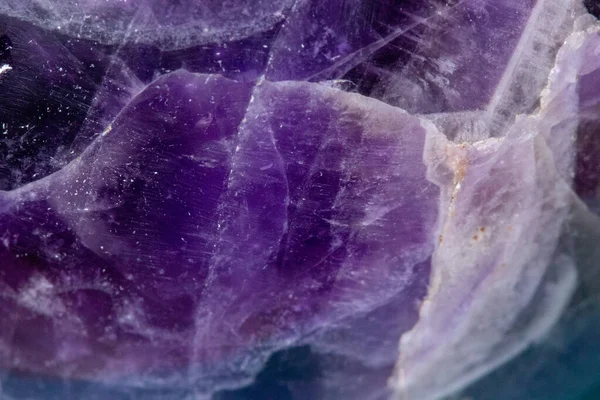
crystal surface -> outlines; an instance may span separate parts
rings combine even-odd
[[[599,273],[594,246],[600,238],[600,140],[600,30],[595,3],[576,0],[331,0],[37,1],[0,0],[0,397],[10,399],[88,398],[233,399],[440,399],[463,391],[477,399],[497,399],[472,383],[496,374],[518,393],[516,379],[503,369],[526,364],[528,351],[550,370],[556,362],[545,348],[552,342],[568,355],[580,336],[560,331],[573,324],[591,338],[600,338],[600,331],[586,321],[598,311]],[[580,378],[581,392],[592,384]]]

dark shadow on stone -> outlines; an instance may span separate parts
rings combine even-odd
[[[584,3],[589,12],[597,18],[600,18],[600,0],[584,0]]]
[[[6,64],[11,65],[12,63],[11,51],[12,47],[12,43],[10,39],[7,35],[3,35],[1,36],[0,37],[0,64]]]
[[[298,399],[298,394],[307,399],[318,398],[319,382],[322,372],[318,355],[314,353],[309,346],[301,346],[280,351],[273,354],[257,377],[255,382],[243,388],[235,390],[224,390],[215,394],[212,400],[287,400]]]

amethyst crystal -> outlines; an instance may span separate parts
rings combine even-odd
[[[592,284],[596,264],[563,243],[583,232],[598,231],[600,171],[597,166],[600,120],[600,25],[578,0],[234,1],[0,1],[0,368],[7,398],[32,398],[14,391],[12,380],[58,379],[62,382],[92,382],[160,398],[265,399],[438,399],[458,391],[543,340],[580,295],[587,299],[599,288]],[[303,364],[289,354],[305,354],[316,373],[273,386],[267,372],[274,363]],[[577,228],[584,218],[591,227]]]

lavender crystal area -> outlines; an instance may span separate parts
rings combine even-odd
[[[76,158],[57,172],[2,194],[2,269],[5,310],[2,366],[34,373],[111,381],[133,379],[145,384],[159,384],[164,380],[211,390],[254,375],[271,352],[285,345],[307,343],[359,360],[379,369],[393,362],[397,337],[416,321],[416,300],[424,295],[431,252],[431,232],[436,220],[437,187],[426,180],[422,159],[425,131],[417,118],[381,103],[320,85],[297,82],[249,83],[216,75],[181,70],[163,75],[148,85],[120,71],[101,84],[97,123],[116,115]],[[371,346],[367,341],[348,348],[335,338],[351,327],[352,335],[374,335]],[[392,333],[361,321],[370,314],[393,315]],[[377,338],[387,339],[387,351],[377,342]],[[22,339],[31,332],[48,333]],[[257,354],[246,362],[248,352]]]
[[[596,256],[587,251],[600,236],[598,159],[600,123],[600,29],[592,5],[574,0],[236,1],[0,1],[0,397],[10,399],[89,398],[232,399],[439,399],[460,391],[538,343],[598,293]],[[34,381],[43,391],[26,389]]]

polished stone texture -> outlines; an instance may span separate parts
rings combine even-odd
[[[577,306],[597,293],[597,267],[580,243],[593,242],[599,225],[600,25],[577,0],[251,0],[114,0],[44,1],[0,0],[0,382],[0,398],[45,398],[25,391],[19,382],[48,380],[38,384],[63,396],[114,396],[119,386],[129,398],[260,399],[436,399],[461,390],[543,340]]]

